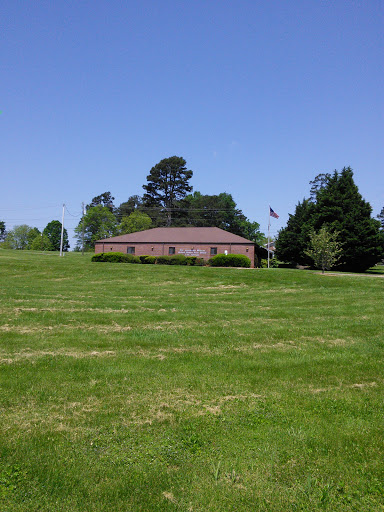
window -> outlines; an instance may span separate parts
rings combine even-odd
[[[217,255],[217,247],[211,247],[210,250],[210,255]]]
[[[169,247],[169,255],[174,255],[175,253],[175,247]]]
[[[135,247],[127,247],[127,253],[130,254],[135,254]]]

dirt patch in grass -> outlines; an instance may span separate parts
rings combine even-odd
[[[29,349],[26,349],[19,352],[14,353],[10,354],[4,354],[1,356],[0,363],[7,364],[11,364],[17,362],[21,360],[30,359],[35,359],[43,357],[68,357],[78,359],[93,357],[111,357],[116,355],[116,351],[91,351],[85,352],[77,351],[59,350],[55,351],[49,350],[42,350],[38,351]]]
[[[185,390],[176,390],[166,396],[160,393],[152,398],[152,403],[160,405],[146,407],[143,403],[140,408],[140,413],[136,410],[129,417],[124,419],[125,424],[143,425],[148,424],[168,422],[174,422],[180,413],[186,413],[191,417],[196,417],[208,415],[218,416],[222,414],[222,408],[227,404],[233,402],[251,400],[259,400],[264,397],[252,393],[248,395],[243,394],[235,395],[228,395],[211,400],[198,399],[196,396],[189,393]],[[148,411],[144,415],[141,411]]]
[[[221,285],[206,287],[200,287],[197,289],[202,290],[220,290],[233,289],[237,289],[246,288],[246,286],[245,284],[235,285],[225,285],[221,284]]]
[[[355,342],[353,339],[349,338],[331,338],[315,337],[311,338],[307,337],[303,337],[300,339],[307,341],[314,341],[322,344],[326,344],[332,346],[344,346],[348,344],[354,344]]]
[[[287,341],[285,342],[280,342],[272,344],[264,344],[256,343],[252,345],[245,345],[233,348],[235,351],[250,354],[255,352],[253,351],[268,352],[274,350],[286,351],[294,349],[300,350],[301,348],[293,341]]]
[[[356,383],[351,385],[350,387],[353,388],[361,389],[368,388],[377,387],[377,383],[375,382],[368,382],[364,383]]]
[[[52,331],[73,330],[90,331],[94,331],[102,333],[117,332],[122,332],[129,331],[133,328],[130,326],[121,326],[115,323],[111,325],[95,325],[91,326],[87,325],[81,325],[75,324],[71,325],[63,324],[58,324],[54,326],[17,326],[6,324],[0,327],[0,332],[13,332],[21,334],[30,334],[45,331]]]

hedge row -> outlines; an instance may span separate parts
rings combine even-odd
[[[106,253],[99,253],[94,255],[91,260],[93,262],[128,263],[156,264],[173,265],[203,266],[205,263],[202,258],[192,257],[187,257],[183,255],[169,256],[157,256],[159,257],[144,255],[140,256],[136,256],[119,252],[108,252]]]
[[[187,257],[183,255],[169,256],[149,256],[145,255],[141,256],[136,256],[119,252],[96,253],[92,258],[92,262],[130,263],[154,264],[167,265],[177,265],[200,266],[204,266],[206,263],[203,258],[198,258],[194,256],[189,256]],[[216,267],[250,267],[251,263],[250,259],[244,255],[230,254],[218,254],[209,260],[208,265]]]
[[[93,262],[101,262],[122,263],[141,263],[140,258],[136,256],[130,254],[126,254],[119,252],[109,252],[107,253],[99,253],[94,255],[91,260]]]

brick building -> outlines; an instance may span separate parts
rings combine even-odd
[[[142,231],[113,237],[97,241],[95,245],[95,253],[108,252],[120,252],[138,255],[151,255],[155,256],[166,255],[176,255],[195,256],[207,260],[217,254],[241,254],[250,258],[252,268],[254,264],[254,242],[216,227],[160,227]]]

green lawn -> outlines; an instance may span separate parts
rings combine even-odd
[[[334,275],[285,269],[236,269],[92,263],[89,255],[71,253],[62,258],[55,254],[0,250],[0,385],[0,511],[275,511],[384,511],[383,367],[384,283],[383,275]]]

